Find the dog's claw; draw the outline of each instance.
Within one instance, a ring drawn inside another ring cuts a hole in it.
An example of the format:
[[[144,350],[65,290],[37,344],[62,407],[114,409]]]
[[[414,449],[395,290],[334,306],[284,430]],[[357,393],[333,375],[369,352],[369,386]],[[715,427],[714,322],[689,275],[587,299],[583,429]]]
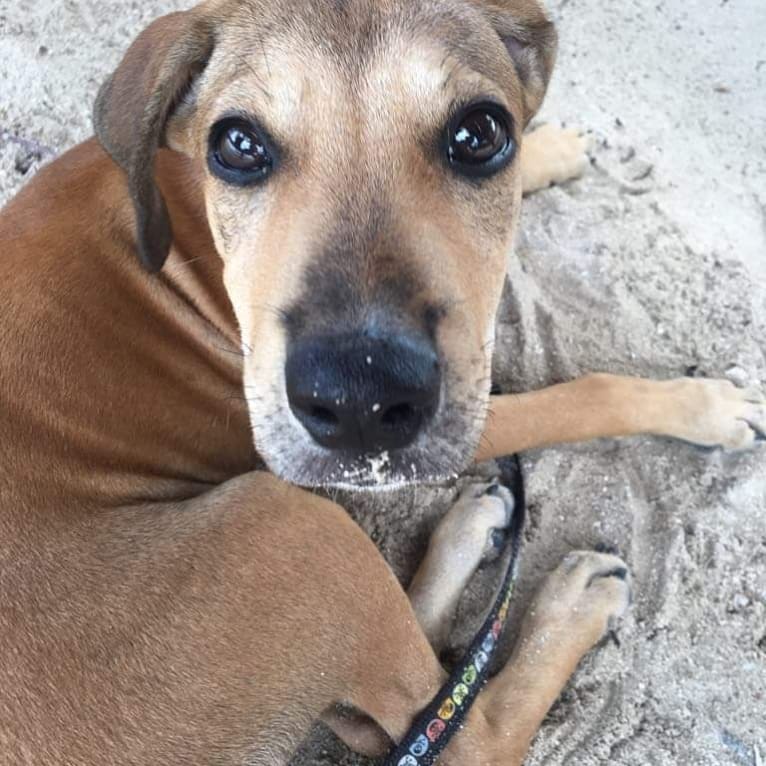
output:
[[[617,631],[613,629],[608,631],[607,636],[608,640],[615,645],[618,649],[621,648],[621,643]]]
[[[601,542],[596,545],[594,549],[597,553],[607,554],[615,556],[620,556],[619,550],[617,546],[606,542]]]
[[[500,553],[505,547],[508,536],[506,530],[496,529],[492,532],[490,540],[492,548],[495,552]]]

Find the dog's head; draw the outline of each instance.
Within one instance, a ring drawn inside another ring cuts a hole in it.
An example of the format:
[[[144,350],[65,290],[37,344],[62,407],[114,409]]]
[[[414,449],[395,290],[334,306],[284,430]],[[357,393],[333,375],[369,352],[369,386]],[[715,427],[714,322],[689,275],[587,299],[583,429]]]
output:
[[[160,18],[139,37],[100,94],[96,109],[97,133],[103,145],[127,172],[137,217],[139,255],[149,270],[161,269],[173,238],[167,213],[153,176],[154,153],[163,144],[196,160],[204,170],[204,194],[211,231],[224,266],[224,281],[241,328],[246,391],[257,449],[277,474],[295,483],[373,486],[441,479],[462,470],[476,451],[488,402],[495,319],[520,202],[519,148],[523,129],[541,103],[553,64],[556,33],[536,0],[213,0],[192,10]]]

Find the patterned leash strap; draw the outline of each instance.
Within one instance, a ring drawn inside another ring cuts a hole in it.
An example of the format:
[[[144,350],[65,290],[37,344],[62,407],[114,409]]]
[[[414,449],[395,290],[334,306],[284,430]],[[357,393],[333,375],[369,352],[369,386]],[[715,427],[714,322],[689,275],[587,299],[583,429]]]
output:
[[[503,580],[492,608],[467,652],[431,704],[419,714],[410,730],[399,745],[392,750],[384,761],[384,766],[432,766],[461,727],[474,702],[487,680],[490,666],[505,626],[517,576],[525,513],[524,487],[518,459],[514,456],[498,461],[501,469],[500,481],[513,492],[515,503],[509,534],[510,552]]]

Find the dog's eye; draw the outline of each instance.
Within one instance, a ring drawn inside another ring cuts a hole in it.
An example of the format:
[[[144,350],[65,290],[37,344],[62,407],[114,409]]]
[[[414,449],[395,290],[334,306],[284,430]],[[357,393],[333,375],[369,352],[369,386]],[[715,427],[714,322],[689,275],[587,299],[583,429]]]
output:
[[[224,180],[235,184],[246,185],[264,177],[272,170],[273,160],[264,140],[259,135],[255,128],[242,120],[225,120],[217,125],[211,133],[209,164],[211,171]]]
[[[254,133],[244,128],[237,126],[232,126],[223,132],[219,140],[217,148],[220,160],[230,168],[238,170],[261,170],[269,164],[269,159],[265,147]]]
[[[467,175],[486,176],[497,172],[511,160],[515,152],[515,145],[510,130],[511,118],[501,107],[493,105],[471,107],[459,115],[450,125],[448,139],[448,154],[450,162],[455,169]]]

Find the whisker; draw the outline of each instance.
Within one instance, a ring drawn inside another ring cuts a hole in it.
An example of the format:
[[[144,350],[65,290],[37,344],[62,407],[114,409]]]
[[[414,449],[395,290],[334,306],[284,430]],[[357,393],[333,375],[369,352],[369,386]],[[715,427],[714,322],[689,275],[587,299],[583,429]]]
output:
[[[171,267],[168,273],[172,273],[172,269],[175,267],[187,266],[193,263],[204,260],[208,256],[204,255],[200,255],[195,257],[184,260],[178,261],[174,261],[168,265]]]
[[[225,353],[240,357],[246,357],[247,353],[241,350],[227,348],[213,343],[213,347],[222,352]]]
[[[255,78],[255,85],[269,101],[273,101],[273,95],[262,83],[262,77],[253,66],[252,64],[244,55],[240,54],[238,57],[241,62],[248,68]],[[271,72],[265,54],[265,46],[263,40],[260,41],[264,52],[264,58],[269,78],[271,77]]]

